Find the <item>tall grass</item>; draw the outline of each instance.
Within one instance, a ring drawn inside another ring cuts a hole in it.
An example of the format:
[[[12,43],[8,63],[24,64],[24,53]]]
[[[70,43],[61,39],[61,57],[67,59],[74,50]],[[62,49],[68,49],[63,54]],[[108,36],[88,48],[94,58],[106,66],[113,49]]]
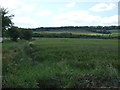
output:
[[[118,69],[119,66],[120,68],[120,63],[118,60],[118,40],[114,40],[94,39],[80,39],[56,38],[41,38],[31,42],[21,41],[15,43],[8,41],[4,42],[3,45],[3,86],[4,88],[8,87],[23,88],[81,88],[92,87],[90,88],[97,87],[118,87],[118,83],[120,80]]]

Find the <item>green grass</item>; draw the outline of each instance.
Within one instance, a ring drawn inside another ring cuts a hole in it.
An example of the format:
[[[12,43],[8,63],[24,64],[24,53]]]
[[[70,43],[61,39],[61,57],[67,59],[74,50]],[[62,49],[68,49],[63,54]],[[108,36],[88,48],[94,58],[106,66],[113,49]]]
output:
[[[107,30],[110,31],[112,33],[119,33],[119,30]]]
[[[3,44],[3,86],[4,88],[8,87],[17,88],[43,88],[48,87],[48,88],[52,87],[63,88],[72,88],[79,87],[77,88],[90,87],[118,87],[117,85],[120,80],[120,68],[120,63],[118,60],[118,40],[116,39],[106,39],[108,40],[102,39],[84,39],[64,38],[40,38],[30,42],[22,41],[17,42],[5,41]]]

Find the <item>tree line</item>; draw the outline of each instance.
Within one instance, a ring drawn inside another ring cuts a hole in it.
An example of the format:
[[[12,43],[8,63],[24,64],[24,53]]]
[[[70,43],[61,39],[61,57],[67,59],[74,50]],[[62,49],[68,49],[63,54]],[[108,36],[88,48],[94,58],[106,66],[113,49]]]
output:
[[[5,33],[4,37],[8,37],[11,38],[12,41],[17,41],[18,39],[31,40],[33,35],[33,34],[32,30],[27,29],[23,28],[19,28],[15,26],[12,26],[12,27],[5,31]]]
[[[62,27],[44,27],[34,28],[31,30],[35,31],[39,31],[37,32],[42,31],[55,31],[53,30],[58,31],[60,31],[69,30],[67,31],[72,30],[84,30],[93,32],[97,33],[106,34],[111,34],[110,30],[119,30],[120,28],[120,26],[66,26]],[[108,32],[108,30],[109,30],[109,31]]]

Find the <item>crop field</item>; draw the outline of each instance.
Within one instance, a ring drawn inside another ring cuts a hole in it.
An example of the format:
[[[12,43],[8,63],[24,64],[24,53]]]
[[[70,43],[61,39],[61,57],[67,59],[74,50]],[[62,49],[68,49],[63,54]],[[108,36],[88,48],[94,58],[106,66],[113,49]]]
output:
[[[95,35],[100,33],[95,33],[90,31],[84,30],[52,30],[50,31],[38,31],[40,32],[36,31],[35,33],[54,33],[58,34],[63,33],[70,33],[80,35]]]
[[[112,36],[120,36],[120,34],[119,30],[107,30],[110,31]]]
[[[120,62],[118,59],[118,40],[116,39],[82,39],[76,38],[78,39],[70,38],[38,38],[40,39],[35,38],[35,39],[29,42],[28,41],[20,40],[17,42],[12,42],[8,40],[5,40],[3,44],[3,88],[13,87],[14,88],[94,88],[111,87],[115,88],[118,87],[118,83],[120,82]]]
[[[54,30],[50,31],[39,31],[39,33],[67,33],[80,34],[89,34],[87,33],[92,34],[97,34],[95,33],[90,31],[84,30]]]
[[[81,29],[79,30],[58,30],[44,31],[34,31],[34,33],[39,33],[44,34],[48,33],[51,34],[49,33],[54,34],[52,33],[56,34],[65,33],[70,33],[78,35],[97,35],[110,36],[108,35],[115,36],[119,36],[118,32],[119,34],[119,30],[106,30],[112,33],[110,34],[104,34],[88,31],[90,30],[86,30],[82,29],[84,30]]]

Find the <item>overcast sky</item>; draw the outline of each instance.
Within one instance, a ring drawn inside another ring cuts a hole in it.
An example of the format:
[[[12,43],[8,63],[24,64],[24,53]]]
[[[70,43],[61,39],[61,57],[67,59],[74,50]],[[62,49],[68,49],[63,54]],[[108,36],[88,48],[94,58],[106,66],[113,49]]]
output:
[[[105,0],[96,0],[98,1],[92,0],[0,0],[0,5],[5,8],[8,8],[10,14],[14,14],[15,15],[12,20],[14,22],[15,26],[27,28],[42,27],[48,27],[55,26],[53,27],[60,26],[82,26],[91,25],[89,26],[98,25],[104,25],[102,26],[109,25],[118,25],[118,0],[106,0],[106,3]]]

